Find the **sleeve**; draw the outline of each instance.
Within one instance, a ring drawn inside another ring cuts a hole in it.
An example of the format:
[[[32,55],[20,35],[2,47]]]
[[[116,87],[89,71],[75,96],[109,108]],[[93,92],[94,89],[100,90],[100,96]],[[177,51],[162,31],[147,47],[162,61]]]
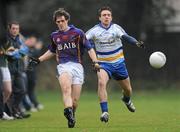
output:
[[[4,49],[6,50],[10,48],[10,47],[14,47],[11,42],[9,38],[10,37],[7,37],[7,41],[6,42],[3,46]]]
[[[126,34],[122,36],[122,40],[127,42],[133,45],[134,45],[138,42],[134,37],[130,36],[127,34]]]
[[[117,29],[117,33],[120,38],[124,41],[129,42],[127,43],[135,45],[137,42],[137,40],[133,37],[127,34],[124,29],[120,26],[116,24]]]
[[[51,52],[56,53],[57,46],[54,42],[52,35],[50,36],[51,42],[52,43],[48,45],[48,48]]]
[[[94,48],[95,48],[94,40],[95,36],[94,38],[93,28],[92,28],[85,33],[87,34],[85,34],[87,39],[90,43],[93,49]]]
[[[7,52],[6,55],[9,56],[10,56],[14,59],[19,59],[23,56],[19,53],[19,50],[18,50],[11,52]]]
[[[81,38],[83,45],[85,48],[85,49],[90,50],[92,47],[91,43],[89,41],[86,37],[85,33],[82,31],[81,34]]]
[[[17,40],[20,45],[20,48],[14,51],[12,51],[6,52],[6,55],[10,56],[14,59],[19,59],[23,57],[28,54],[29,50],[29,49],[20,38]]]
[[[28,54],[29,53],[29,49],[28,46],[26,46],[24,42],[20,39],[19,41],[21,44],[19,51],[19,55],[20,54],[24,56]]]
[[[127,34],[124,29],[120,26],[116,24],[116,27],[117,31],[116,31],[118,36],[119,36],[121,39],[123,35]]]
[[[86,34],[85,34],[87,39],[89,40],[93,40],[93,35],[94,37],[93,32],[93,30],[91,29],[87,31]]]
[[[19,50],[19,53],[23,55],[27,55],[29,51],[29,48],[27,46],[23,45]]]

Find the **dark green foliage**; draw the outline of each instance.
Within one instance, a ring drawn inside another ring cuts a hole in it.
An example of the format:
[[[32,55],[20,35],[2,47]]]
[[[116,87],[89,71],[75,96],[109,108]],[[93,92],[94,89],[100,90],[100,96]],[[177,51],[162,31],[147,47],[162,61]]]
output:
[[[165,82],[170,79],[170,81],[176,81],[180,74],[179,68],[180,66],[174,58],[179,58],[175,50],[179,48],[172,48],[172,43],[174,47],[178,47],[179,41],[177,38],[178,34],[174,35],[165,34],[165,20],[174,16],[174,10],[168,5],[167,5],[165,0],[99,0],[51,0],[47,1],[37,0],[23,0],[23,1],[11,3],[8,7],[8,20],[18,20],[22,26],[21,30],[24,35],[35,34],[41,38],[44,42],[46,48],[49,43],[50,43],[49,36],[52,31],[56,30],[56,26],[53,22],[52,17],[54,11],[59,8],[62,7],[68,10],[71,15],[71,19],[70,23],[86,31],[93,26],[99,22],[98,17],[97,10],[102,6],[106,5],[110,6],[113,10],[113,19],[115,23],[119,24],[126,30],[128,34],[134,36],[139,40],[143,40],[145,44],[150,50],[147,52],[134,46],[124,43],[124,52],[128,69],[132,80],[136,79],[137,80],[151,80],[156,79],[156,81],[161,81]],[[55,84],[51,84],[55,81],[55,62],[50,61],[43,64],[39,67],[45,66],[39,70],[39,74],[44,77],[39,78],[41,86],[48,88],[54,87]],[[158,50],[164,52],[167,56],[167,63],[163,69],[157,70],[151,68],[148,61],[149,55],[153,52]],[[84,65],[86,69],[86,83],[85,87],[90,85],[91,89],[96,89],[97,87],[96,83],[91,82],[97,82],[96,78],[96,74],[92,72],[92,69],[90,60],[86,54],[84,58]],[[44,68],[46,68],[46,72],[44,72]],[[172,69],[175,69],[172,74]],[[165,35],[168,37],[163,37]],[[47,79],[50,77],[52,79]]]

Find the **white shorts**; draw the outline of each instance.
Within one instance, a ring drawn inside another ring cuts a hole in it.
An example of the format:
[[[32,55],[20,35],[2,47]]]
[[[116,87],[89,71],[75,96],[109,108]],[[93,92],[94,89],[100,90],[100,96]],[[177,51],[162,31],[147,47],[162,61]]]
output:
[[[8,67],[0,67],[2,74],[2,80],[3,82],[7,81],[11,81],[11,77],[10,72]]]
[[[66,72],[70,74],[72,77],[72,84],[81,84],[81,86],[84,82],[84,70],[83,66],[79,63],[69,62],[66,63],[57,65],[57,67],[58,75],[61,76],[62,74],[62,73]]]

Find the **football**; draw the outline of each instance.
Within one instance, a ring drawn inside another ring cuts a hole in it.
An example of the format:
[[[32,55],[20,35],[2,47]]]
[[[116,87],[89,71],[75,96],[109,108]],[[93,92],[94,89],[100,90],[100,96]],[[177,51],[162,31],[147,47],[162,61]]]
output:
[[[166,62],[166,58],[165,54],[159,51],[155,52],[154,52],[150,55],[149,60],[149,62],[152,67],[157,69],[162,68],[165,64]]]

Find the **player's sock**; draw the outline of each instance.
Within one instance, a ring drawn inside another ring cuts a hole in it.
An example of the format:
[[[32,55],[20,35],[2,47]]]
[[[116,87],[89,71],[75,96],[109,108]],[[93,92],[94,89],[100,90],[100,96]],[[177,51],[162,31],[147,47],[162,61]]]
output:
[[[64,115],[67,116],[71,115],[73,112],[73,108],[72,107],[68,107],[64,109]]]
[[[122,100],[127,103],[130,101],[130,96],[123,95]]]
[[[108,112],[108,103],[106,102],[101,102],[100,105],[102,113],[104,112]]]
[[[74,105],[73,107],[73,115],[75,119],[75,117],[76,107]]]
[[[68,126],[69,128],[73,128],[75,125],[75,120],[73,114],[73,108],[71,107],[67,107],[69,108],[65,108],[64,111],[64,115],[67,119],[68,121]]]
[[[66,112],[73,109],[71,108],[73,107],[68,107],[64,109],[64,112]]]
[[[125,94],[122,98],[122,100],[125,104],[130,112],[135,112],[136,109],[131,100],[129,96],[125,96]]]
[[[101,107],[102,115],[100,116],[100,120],[103,122],[107,123],[109,119],[108,109],[108,105],[107,102],[101,102],[100,105]]]

